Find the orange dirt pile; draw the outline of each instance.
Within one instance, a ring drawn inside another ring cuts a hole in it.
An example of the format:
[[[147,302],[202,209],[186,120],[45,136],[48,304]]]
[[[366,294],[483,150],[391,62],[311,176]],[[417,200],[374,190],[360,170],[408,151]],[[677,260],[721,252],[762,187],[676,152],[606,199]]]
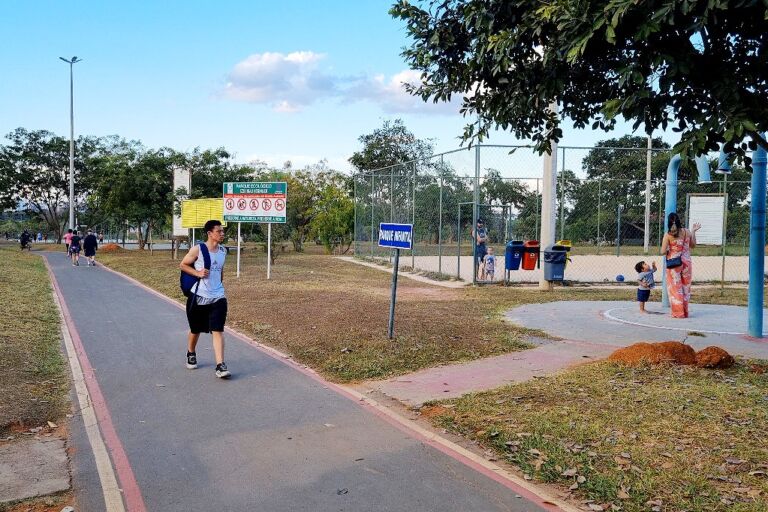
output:
[[[715,346],[710,346],[696,353],[696,366],[703,368],[712,368],[723,369],[731,367],[735,362],[732,356],[722,348]]]
[[[124,250],[120,245],[113,243],[109,243],[104,245],[99,248],[99,251],[108,253],[119,252]]]
[[[691,365],[696,363],[695,352],[690,346],[674,341],[665,341],[667,342],[652,343],[640,342],[618,350],[614,352],[609,356],[609,360],[623,363],[631,365],[636,365],[642,363],[656,364],[665,363],[670,363],[684,365]]]
[[[637,365],[642,363],[653,364],[668,363],[682,365],[695,365],[702,368],[728,368],[734,364],[734,358],[720,347],[710,346],[698,352],[688,345],[675,341],[668,341],[664,342],[652,343],[640,342],[617,350],[610,355],[608,359],[612,361],[624,363],[630,365]]]

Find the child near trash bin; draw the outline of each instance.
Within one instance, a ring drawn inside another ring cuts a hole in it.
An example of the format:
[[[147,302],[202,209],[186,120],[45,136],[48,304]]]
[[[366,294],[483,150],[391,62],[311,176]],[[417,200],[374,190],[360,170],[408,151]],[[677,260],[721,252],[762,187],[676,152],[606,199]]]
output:
[[[657,266],[655,262],[650,265],[644,261],[640,261],[635,265],[635,269],[638,274],[638,280],[637,299],[641,313],[646,313],[645,304],[650,298],[651,291],[655,286],[654,272],[657,270]]]
[[[495,267],[496,259],[493,247],[488,247],[487,253],[483,258],[483,260],[481,280],[493,281],[495,277]]]

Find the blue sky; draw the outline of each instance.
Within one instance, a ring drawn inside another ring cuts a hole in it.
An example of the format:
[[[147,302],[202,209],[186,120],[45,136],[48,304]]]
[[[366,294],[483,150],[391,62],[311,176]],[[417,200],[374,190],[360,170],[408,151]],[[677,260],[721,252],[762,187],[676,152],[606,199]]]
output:
[[[465,120],[450,106],[430,106],[406,95],[399,84],[410,76],[399,52],[408,43],[402,23],[388,16],[389,0],[263,1],[166,0],[121,2],[107,1],[1,0],[0,5],[0,132],[4,134],[15,128],[47,129],[66,136],[69,129],[69,69],[58,57],[77,56],[85,60],[75,65],[75,108],[76,134],[104,135],[113,134],[140,140],[149,147],[169,146],[179,150],[225,146],[242,162],[259,159],[277,166],[290,159],[297,167],[326,158],[335,169],[347,170],[346,160],[359,146],[357,138],[381,125],[383,120],[400,117],[418,137],[432,139],[437,151],[456,148]],[[591,145],[601,139],[624,134],[624,130],[611,133],[567,130],[562,144]],[[515,142],[508,134],[498,134],[489,142],[497,144]]]

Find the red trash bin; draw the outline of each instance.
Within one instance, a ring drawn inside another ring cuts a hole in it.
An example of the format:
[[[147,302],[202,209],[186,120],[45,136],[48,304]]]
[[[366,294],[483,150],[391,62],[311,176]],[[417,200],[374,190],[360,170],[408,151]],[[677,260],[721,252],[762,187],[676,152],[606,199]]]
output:
[[[540,245],[539,240],[526,240],[524,243],[524,248],[521,266],[525,270],[535,270],[539,259]]]

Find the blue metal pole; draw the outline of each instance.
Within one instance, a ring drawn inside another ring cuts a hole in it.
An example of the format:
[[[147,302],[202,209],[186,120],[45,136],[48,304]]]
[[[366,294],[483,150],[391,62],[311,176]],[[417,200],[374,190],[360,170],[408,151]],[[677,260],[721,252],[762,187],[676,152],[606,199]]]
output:
[[[766,150],[759,145],[752,155],[752,168],[750,223],[749,281],[748,296],[748,334],[753,337],[763,338],[764,278],[765,263],[766,219]]]
[[[665,203],[664,218],[661,220],[666,228],[666,221],[670,213],[676,212],[678,177],[678,171],[682,160],[678,153],[671,158],[667,168],[666,179]],[[662,271],[662,307],[669,307],[669,301],[666,284],[666,258],[663,258]]]

